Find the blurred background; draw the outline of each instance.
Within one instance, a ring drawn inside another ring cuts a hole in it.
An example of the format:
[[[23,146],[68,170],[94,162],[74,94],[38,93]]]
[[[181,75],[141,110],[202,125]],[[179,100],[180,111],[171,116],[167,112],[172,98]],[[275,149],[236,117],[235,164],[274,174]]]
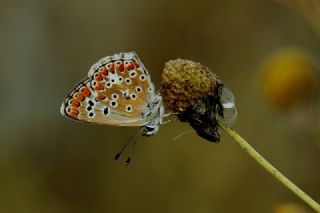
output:
[[[48,213],[91,212],[238,212],[313,212],[306,205],[259,166],[227,135],[223,132],[220,144],[209,143],[192,132],[174,141],[174,137],[191,128],[185,123],[176,122],[161,126],[159,133],[149,138],[141,138],[130,166],[123,165],[124,158],[114,162],[114,156],[134,132],[134,128],[91,125],[72,121],[60,116],[60,105],[67,94],[87,73],[90,66],[102,57],[125,51],[136,51],[151,74],[155,85],[159,89],[164,62],[178,57],[198,61],[214,70],[236,97],[238,116],[234,128],[274,165],[316,200],[320,202],[320,117],[317,91],[319,71],[317,63],[320,53],[320,4],[318,0],[278,0],[241,0],[212,1],[168,0],[159,1],[137,0],[49,1],[45,0],[13,1],[0,0],[0,95],[1,99],[0,142],[0,212],[44,212]]]

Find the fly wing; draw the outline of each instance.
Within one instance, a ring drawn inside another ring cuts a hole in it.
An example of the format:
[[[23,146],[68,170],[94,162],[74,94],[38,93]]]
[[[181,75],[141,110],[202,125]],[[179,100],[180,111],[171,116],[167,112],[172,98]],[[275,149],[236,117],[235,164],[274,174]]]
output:
[[[223,106],[224,110],[223,109],[224,118],[225,122],[230,126],[234,124],[236,120],[237,116],[237,110],[235,104],[235,98],[232,92],[228,88],[224,87],[223,88],[221,98],[220,98],[222,106]]]

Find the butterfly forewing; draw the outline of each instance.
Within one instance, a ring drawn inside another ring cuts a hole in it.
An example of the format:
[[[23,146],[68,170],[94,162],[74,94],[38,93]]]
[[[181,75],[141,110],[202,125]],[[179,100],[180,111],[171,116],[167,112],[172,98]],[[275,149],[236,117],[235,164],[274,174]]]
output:
[[[83,121],[102,124],[106,124],[122,126],[143,126],[148,122],[144,115],[148,104],[154,93],[154,89],[149,74],[135,53],[134,52],[117,54],[103,58],[93,65],[89,71],[88,76],[73,89],[66,98],[61,107],[61,113],[66,116],[73,119]]]

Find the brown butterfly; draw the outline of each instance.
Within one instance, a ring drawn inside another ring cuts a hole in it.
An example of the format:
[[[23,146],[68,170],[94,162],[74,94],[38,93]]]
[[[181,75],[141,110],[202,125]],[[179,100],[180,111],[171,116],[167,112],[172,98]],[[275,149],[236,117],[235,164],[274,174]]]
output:
[[[75,120],[93,123],[120,126],[134,126],[141,127],[138,132],[148,136],[156,134],[159,129],[159,124],[161,124],[164,116],[164,109],[161,95],[155,93],[153,84],[150,76],[147,70],[144,66],[135,52],[128,52],[126,53],[121,53],[106,57],[101,59],[91,67],[86,78],[76,85],[74,89],[68,94],[61,106],[61,113],[62,115]],[[116,160],[127,145],[127,143],[116,157]]]

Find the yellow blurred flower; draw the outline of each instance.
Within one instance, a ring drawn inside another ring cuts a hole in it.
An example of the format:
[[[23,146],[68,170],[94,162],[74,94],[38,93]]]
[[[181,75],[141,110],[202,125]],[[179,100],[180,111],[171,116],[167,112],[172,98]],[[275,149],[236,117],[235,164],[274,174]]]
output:
[[[279,109],[286,111],[291,109],[299,105],[304,105],[309,103],[309,102],[314,96],[317,87],[318,77],[318,69],[310,56],[298,49],[283,49],[271,54],[265,61],[261,69],[260,81],[260,85],[263,96],[267,103]]]
[[[281,204],[275,207],[273,211],[273,213],[307,213],[309,212],[305,210],[305,209],[298,205],[293,203],[284,203],[286,204]]]

